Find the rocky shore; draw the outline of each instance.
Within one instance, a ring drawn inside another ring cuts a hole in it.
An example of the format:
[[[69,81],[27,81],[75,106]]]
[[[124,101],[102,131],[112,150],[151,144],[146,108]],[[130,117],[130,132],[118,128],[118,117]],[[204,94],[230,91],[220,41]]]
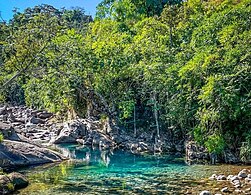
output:
[[[229,194],[251,194],[251,170],[246,169],[242,169],[237,175],[231,175],[217,174],[213,174],[210,178],[209,176],[209,181],[213,182],[217,182],[216,185],[222,183],[222,184],[224,187],[220,189],[221,188],[219,188],[217,193],[212,193],[209,189],[208,191],[206,190],[201,192],[200,195],[209,195],[216,194],[214,195]]]

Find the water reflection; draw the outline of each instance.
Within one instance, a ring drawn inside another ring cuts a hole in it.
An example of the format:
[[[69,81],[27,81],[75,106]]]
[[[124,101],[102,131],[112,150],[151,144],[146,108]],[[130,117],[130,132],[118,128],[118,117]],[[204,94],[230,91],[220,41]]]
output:
[[[100,150],[100,148],[96,148],[94,147],[92,148],[84,146],[81,146],[61,144],[62,145],[53,145],[53,149],[58,151],[71,160],[69,161],[75,162],[79,162],[77,163],[83,162],[83,165],[88,165],[91,163],[97,163],[101,166],[103,166],[108,167],[110,163],[111,159],[110,156],[112,156],[114,154],[112,150]]]

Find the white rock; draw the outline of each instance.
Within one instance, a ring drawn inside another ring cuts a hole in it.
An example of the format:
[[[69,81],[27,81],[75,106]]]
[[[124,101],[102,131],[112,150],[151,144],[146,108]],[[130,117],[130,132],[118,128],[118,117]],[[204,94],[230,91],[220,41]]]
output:
[[[199,194],[202,195],[212,195],[210,192],[205,190],[206,191],[203,191]]]
[[[217,178],[217,180],[226,180],[227,179],[225,175],[219,175]]]
[[[231,180],[231,178],[235,175],[228,175],[227,180]]]
[[[234,183],[234,181],[238,180],[239,182],[239,177],[235,175],[236,176],[231,177],[230,181]]]
[[[220,191],[224,193],[229,192],[229,191],[228,187],[225,187]]]
[[[217,174],[214,174],[210,177],[208,178],[211,180],[216,180],[217,176]]]

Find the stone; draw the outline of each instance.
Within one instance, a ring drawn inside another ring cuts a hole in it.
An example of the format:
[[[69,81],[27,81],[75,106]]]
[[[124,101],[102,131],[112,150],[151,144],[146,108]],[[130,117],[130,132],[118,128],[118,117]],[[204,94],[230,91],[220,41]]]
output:
[[[12,184],[14,185],[15,189],[16,190],[27,187],[29,183],[26,177],[23,175],[19,173],[15,172],[11,173],[8,176],[11,181]]]
[[[224,152],[224,159],[225,163],[231,164],[235,164],[239,162],[240,161],[238,157],[236,157],[236,156],[232,151],[228,150],[227,150],[225,151]]]
[[[74,143],[78,142],[76,140],[81,138],[82,137],[86,135],[86,127],[82,122],[75,120],[77,121],[73,121],[66,123],[65,123],[63,128],[53,142],[56,144],[63,143]]]
[[[224,193],[230,192],[229,191],[228,187],[225,187],[220,191]]]
[[[33,116],[33,117],[30,118],[30,123],[33,124],[44,124],[45,122],[45,121],[39,118],[37,118]]]
[[[249,174],[248,173],[247,178],[250,178],[251,180],[251,174]]]
[[[17,141],[21,139],[19,137],[16,133],[15,130],[12,126],[12,125],[1,122],[0,123],[0,132],[3,134],[4,138],[4,139],[15,140]]]
[[[208,178],[211,180],[216,180],[218,176],[216,175],[218,174],[214,174],[210,177]]]
[[[251,184],[251,178],[247,177],[246,179],[245,177],[245,183],[250,184]]]
[[[213,195],[208,191],[203,191],[199,194],[202,195]]]
[[[246,169],[241,170],[238,174],[238,177],[241,178],[246,178],[248,175],[248,170]]]
[[[208,164],[210,161],[210,156],[207,150],[203,147],[199,146],[193,141],[190,141],[186,143],[186,148],[185,146],[186,154],[186,160],[187,164],[191,165],[194,164]]]
[[[38,113],[37,116],[38,118],[43,119],[47,119],[53,116],[53,114],[51,113],[45,112],[41,112],[43,113]]]
[[[14,191],[14,187],[11,183],[11,181],[7,175],[0,175],[0,194],[2,195],[9,194]]]
[[[230,179],[231,182],[234,183],[234,181],[239,181],[239,177],[235,175],[234,177],[233,175]]]
[[[228,175],[227,178],[227,179],[229,182],[234,175]]]
[[[225,175],[221,175],[217,176],[217,178],[218,182],[220,180],[226,180],[227,179]]]

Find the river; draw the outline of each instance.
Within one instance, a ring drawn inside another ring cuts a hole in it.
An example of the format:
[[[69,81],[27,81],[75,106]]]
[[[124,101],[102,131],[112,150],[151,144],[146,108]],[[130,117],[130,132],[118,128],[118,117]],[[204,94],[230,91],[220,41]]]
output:
[[[63,194],[113,194],[198,194],[203,190],[210,190],[215,193],[220,193],[220,189],[226,186],[231,187],[227,181],[221,182],[210,181],[206,179],[214,173],[219,174],[235,174],[243,168],[247,168],[251,169],[251,167],[238,166],[232,165],[215,165],[217,166],[201,165],[187,166],[182,159],[169,155],[149,155],[141,156],[132,154],[121,150],[109,151],[100,151],[96,149],[75,145],[61,145],[59,149],[73,159],[71,160],[56,164],[51,164],[19,170],[28,176],[30,183],[28,187],[17,192],[22,195],[32,194],[36,195]]]

